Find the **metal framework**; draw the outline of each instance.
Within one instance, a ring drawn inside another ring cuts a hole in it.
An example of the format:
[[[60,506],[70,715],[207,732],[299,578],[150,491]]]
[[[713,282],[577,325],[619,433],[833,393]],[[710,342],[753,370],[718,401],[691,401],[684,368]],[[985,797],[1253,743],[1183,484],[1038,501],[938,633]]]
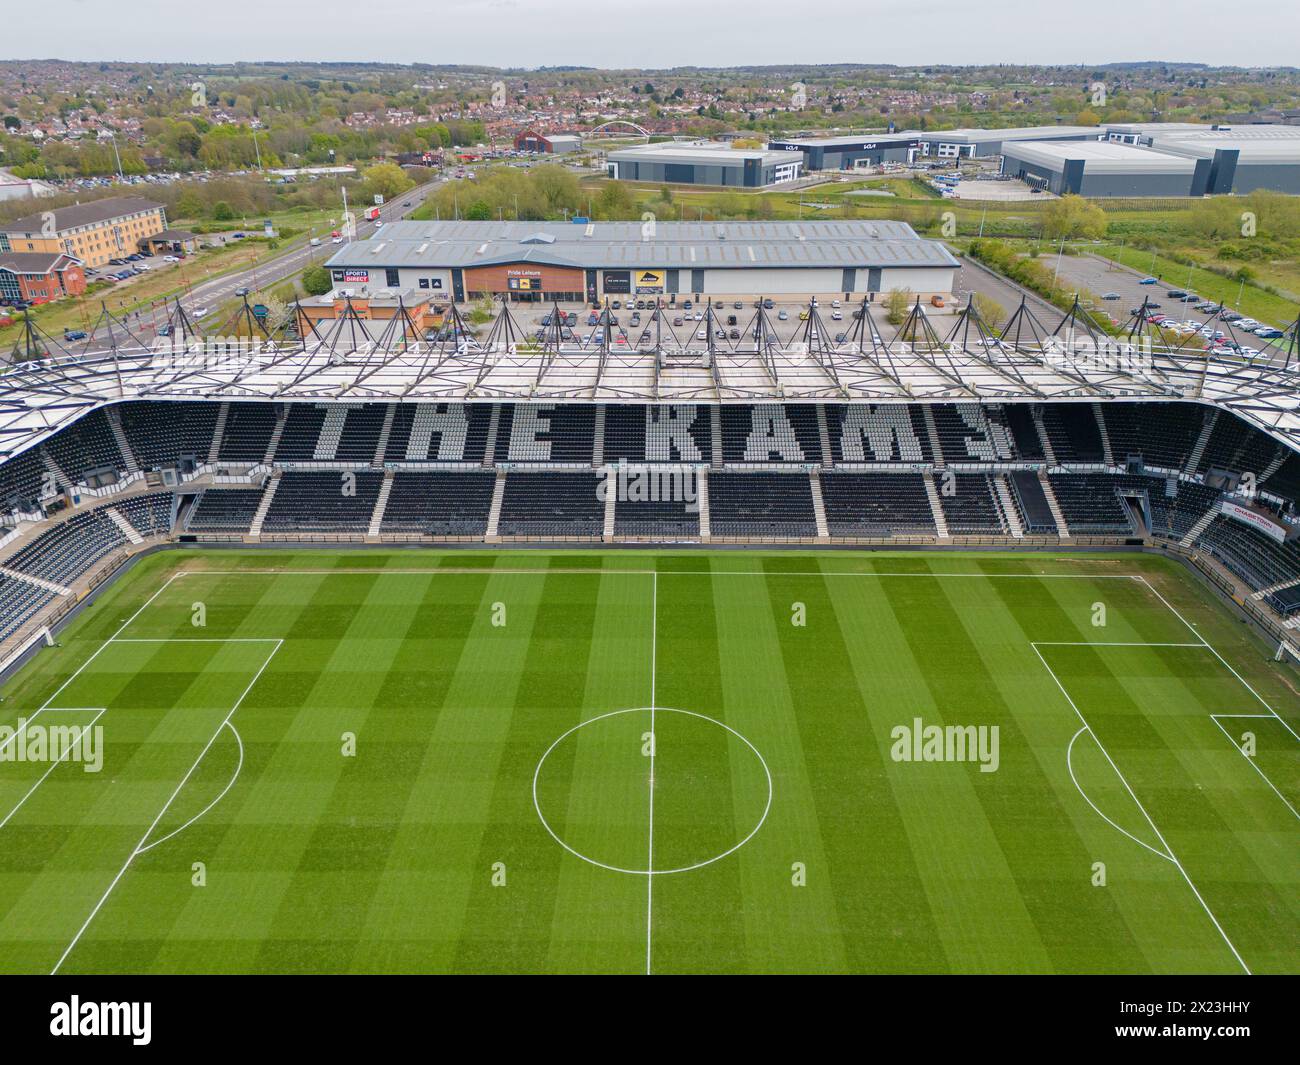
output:
[[[1205,317],[1204,332],[1223,332],[1223,342],[1208,351],[1199,333],[1179,337],[1153,329],[1145,304],[1119,332],[1104,329],[1077,303],[1049,328],[1023,300],[1000,330],[983,321],[972,301],[954,317],[933,318],[918,300],[900,325],[884,324],[882,310],[864,299],[847,322],[827,321],[826,309],[811,300],[792,338],[782,339],[761,299],[742,326],[724,327],[710,303],[699,321],[672,325],[681,309],[658,304],[632,335],[607,306],[578,314],[552,305],[548,324],[535,333],[524,330],[503,301],[489,326],[477,326],[453,304],[438,330],[424,331],[400,302],[391,319],[364,320],[346,299],[339,318],[312,322],[298,305],[274,329],[244,306],[224,323],[193,322],[177,302],[157,337],[147,341],[105,308],[85,341],[74,344],[43,333],[28,320],[0,378],[0,458],[25,450],[94,408],[128,400],[224,400],[382,402],[510,401],[560,403],[946,402],[1193,401],[1225,408],[1300,451],[1300,362],[1296,362],[1297,322],[1285,347],[1250,355],[1220,306]]]

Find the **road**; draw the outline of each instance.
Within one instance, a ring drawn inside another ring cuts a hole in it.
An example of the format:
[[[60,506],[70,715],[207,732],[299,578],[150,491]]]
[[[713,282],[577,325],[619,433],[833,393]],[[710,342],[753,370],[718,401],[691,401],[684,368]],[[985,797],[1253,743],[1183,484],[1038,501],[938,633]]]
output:
[[[242,288],[256,289],[277,283],[296,274],[314,261],[325,261],[339,248],[327,240],[318,246],[311,246],[304,237],[278,256],[255,265],[191,285],[181,298],[182,307],[189,316],[202,307],[212,310],[235,297],[235,293]],[[419,207],[425,198],[443,179],[436,180],[414,188],[380,208],[380,220],[387,223],[404,217]],[[144,341],[153,336],[157,324],[142,317],[138,322],[132,321],[132,328]],[[375,223],[359,217],[356,226],[356,240],[365,239],[377,230]],[[101,327],[94,339],[107,339],[108,327]],[[92,340],[77,341],[77,349],[93,347]]]

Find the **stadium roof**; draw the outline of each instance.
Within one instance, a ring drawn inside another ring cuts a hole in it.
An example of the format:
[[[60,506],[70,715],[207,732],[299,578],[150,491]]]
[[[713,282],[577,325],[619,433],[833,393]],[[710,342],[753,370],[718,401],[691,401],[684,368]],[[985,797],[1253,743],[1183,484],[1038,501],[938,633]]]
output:
[[[844,341],[833,343],[816,307],[799,340],[778,341],[762,311],[754,311],[737,341],[694,340],[694,325],[680,338],[661,321],[650,345],[613,327],[561,342],[526,343],[506,304],[485,338],[462,333],[450,342],[403,338],[402,316],[383,322],[348,316],[308,328],[305,341],[272,343],[268,339],[235,354],[197,338],[179,317],[171,338],[141,344],[117,320],[114,346],[72,349],[48,337],[48,357],[11,366],[0,374],[0,459],[28,449],[95,408],[134,399],[302,402],[386,402],[509,401],[559,403],[947,402],[1192,401],[1231,411],[1290,447],[1300,451],[1300,372],[1284,365],[1282,357],[1209,354],[1200,349],[1164,347],[1089,353],[1085,339],[1102,339],[1069,315],[1051,329],[1022,305],[996,338],[969,313],[930,320],[919,303],[903,328],[881,327],[873,315],[853,322]]]
[[[524,262],[581,268],[820,267],[957,267],[957,262],[940,242],[920,238],[906,222],[844,220],[809,222],[656,222],[649,229],[641,222],[571,223],[422,222],[402,221],[387,224],[378,236],[340,248],[325,265],[338,268],[432,267],[472,267]]]

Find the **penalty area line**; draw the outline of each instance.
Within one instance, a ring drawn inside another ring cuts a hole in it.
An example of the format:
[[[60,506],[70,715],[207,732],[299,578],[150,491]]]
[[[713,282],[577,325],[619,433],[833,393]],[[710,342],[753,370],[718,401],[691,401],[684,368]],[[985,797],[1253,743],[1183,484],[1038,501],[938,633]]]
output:
[[[232,718],[283,645],[284,640],[275,640],[275,645],[244,690],[218,726],[142,836],[56,963],[51,971],[51,975],[57,974],[60,969],[137,857],[149,848],[145,846],[147,840],[170,808],[221,733],[230,723]],[[202,813],[207,812],[214,804],[210,804]]]
[[[1080,722],[1089,732],[1097,746],[1136,805],[1173,863],[1188,885],[1199,903],[1245,973],[1249,975],[1251,971],[1179,859],[1099,737],[1092,728],[1060,679],[1045,658],[1036,643],[1031,641],[1030,645],[1066,701],[1074,711]]]

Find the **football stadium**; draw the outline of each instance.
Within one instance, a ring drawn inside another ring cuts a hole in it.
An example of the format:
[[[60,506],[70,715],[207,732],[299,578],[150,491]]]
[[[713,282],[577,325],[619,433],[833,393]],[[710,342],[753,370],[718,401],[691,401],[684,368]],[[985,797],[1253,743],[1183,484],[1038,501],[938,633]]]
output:
[[[0,572],[0,951],[8,971],[30,973],[1290,973],[1300,967],[1299,817],[1300,395],[1293,336],[1258,356],[1165,341],[1138,312],[1118,336],[1099,331],[1081,306],[1051,321],[1024,304],[996,331],[971,306],[939,317],[919,301],[896,327],[864,296],[837,336],[826,307],[811,299],[791,336],[756,292],[729,333],[712,306],[682,331],[654,296],[644,330],[628,332],[604,306],[585,330],[558,304],[535,334],[502,298],[485,329],[448,304],[436,330],[406,315],[295,320],[276,334],[248,311],[202,330],[177,304],[163,336],[146,342],[108,311],[79,345],[29,330],[0,379],[0,492],[6,514]]]

